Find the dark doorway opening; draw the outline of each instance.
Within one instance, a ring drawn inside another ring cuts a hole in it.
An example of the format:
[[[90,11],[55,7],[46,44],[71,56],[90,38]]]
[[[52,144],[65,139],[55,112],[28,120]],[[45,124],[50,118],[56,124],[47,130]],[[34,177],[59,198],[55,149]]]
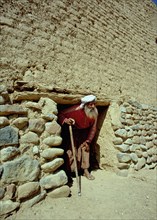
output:
[[[98,112],[99,113],[98,116],[97,129],[96,134],[92,143],[91,144],[91,160],[90,158],[91,164],[91,169],[94,170],[99,169],[100,159],[100,149],[101,147],[97,142],[101,129],[103,125],[104,121],[105,120],[108,109],[109,106],[97,106]]]
[[[106,116],[108,109],[109,106],[97,106],[98,111],[98,115],[97,130],[94,138],[91,144],[90,149],[91,149],[90,152],[90,168],[91,172],[93,170],[99,169],[100,159],[100,147],[98,143],[97,142],[101,128],[106,117]],[[58,111],[59,113],[60,111],[69,107],[73,105],[67,104],[59,104],[57,105]]]

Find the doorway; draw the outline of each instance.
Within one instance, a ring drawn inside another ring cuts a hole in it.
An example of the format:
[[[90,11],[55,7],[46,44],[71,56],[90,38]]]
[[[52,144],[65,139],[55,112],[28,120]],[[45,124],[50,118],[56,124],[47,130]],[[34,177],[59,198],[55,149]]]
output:
[[[101,128],[103,125],[104,120],[105,120],[108,109],[109,106],[97,106],[98,111],[98,115],[97,130],[94,138],[92,142],[90,147],[91,151],[90,152],[90,168],[91,172],[93,170],[99,169],[100,159],[100,147],[98,143],[97,142]],[[57,105],[58,111],[59,113],[60,111],[65,109],[73,105],[67,104],[59,104]]]

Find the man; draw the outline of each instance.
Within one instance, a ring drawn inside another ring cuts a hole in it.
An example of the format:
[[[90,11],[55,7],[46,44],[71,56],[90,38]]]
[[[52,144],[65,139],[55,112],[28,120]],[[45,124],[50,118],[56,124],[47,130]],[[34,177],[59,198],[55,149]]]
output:
[[[96,97],[93,95],[87,95],[81,99],[81,104],[79,105],[75,105],[71,107],[61,111],[58,115],[58,120],[62,127],[62,136],[63,140],[62,145],[65,150],[65,162],[67,174],[68,174],[74,171],[74,162],[70,140],[70,136],[68,127],[72,124],[73,129],[73,133],[74,143],[76,150],[76,154],[78,166],[79,171],[81,169],[83,170],[83,174],[87,179],[91,180],[95,179],[93,175],[89,172],[90,162],[89,164],[90,154],[90,145],[95,135],[96,131],[97,120],[98,116],[98,112],[96,106]]]

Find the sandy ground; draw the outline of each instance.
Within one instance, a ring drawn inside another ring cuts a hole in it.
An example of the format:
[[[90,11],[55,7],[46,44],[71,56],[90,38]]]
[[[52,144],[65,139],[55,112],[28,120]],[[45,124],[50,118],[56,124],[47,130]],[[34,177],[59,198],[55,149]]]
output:
[[[26,210],[20,210],[16,213],[10,216],[5,219],[12,220],[51,220],[63,220],[74,220],[83,219],[88,220],[92,219],[96,220],[100,219],[105,220],[151,220],[157,220],[157,169],[152,170],[142,170],[138,172],[134,172],[127,177],[123,177],[119,176],[114,173],[102,170],[98,170],[91,173],[97,178],[93,181],[88,180],[84,177],[81,178],[81,185],[82,187],[81,196],[78,196],[78,191],[75,177],[73,180],[73,185],[71,188],[72,197],[64,198],[60,198],[54,199],[46,197],[45,200]]]

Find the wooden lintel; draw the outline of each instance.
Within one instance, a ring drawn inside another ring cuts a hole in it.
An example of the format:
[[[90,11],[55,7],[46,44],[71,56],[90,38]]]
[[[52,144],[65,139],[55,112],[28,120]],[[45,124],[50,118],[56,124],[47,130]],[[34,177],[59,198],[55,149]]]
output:
[[[16,92],[12,94],[11,98],[13,103],[20,102],[25,100],[30,101],[37,101],[42,97],[46,97],[51,99],[57,103],[58,104],[76,104],[80,103],[80,99],[85,95],[83,94],[66,94],[51,92],[52,93],[34,92],[30,92],[26,91],[28,92]],[[110,105],[111,101],[111,99],[107,98],[99,98],[99,96],[97,96],[97,105],[100,106],[106,106]]]

